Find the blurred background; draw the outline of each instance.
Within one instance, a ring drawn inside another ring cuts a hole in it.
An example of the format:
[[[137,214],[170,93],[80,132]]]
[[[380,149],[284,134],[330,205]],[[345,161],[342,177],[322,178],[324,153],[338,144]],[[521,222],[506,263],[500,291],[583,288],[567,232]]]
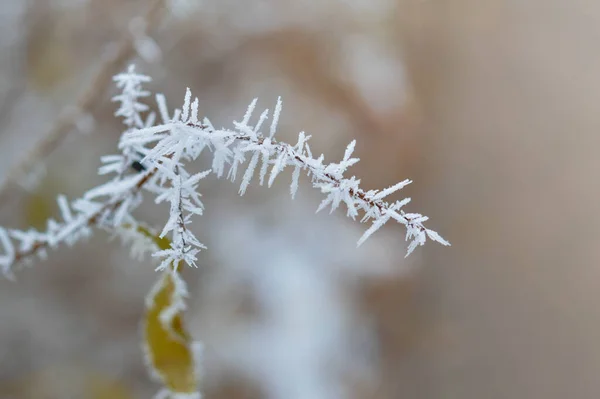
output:
[[[285,174],[272,189],[254,187],[240,200],[236,184],[208,179],[200,186],[208,212],[195,223],[198,237],[210,248],[202,253],[199,269],[184,272],[191,293],[187,321],[191,334],[205,344],[202,390],[206,398],[329,399],[599,398],[600,392],[600,291],[598,286],[600,251],[600,190],[596,187],[600,140],[600,4],[587,0],[296,0],[164,0],[159,11],[152,11],[153,1],[134,0],[3,0],[0,9],[0,179],[4,179],[52,131],[69,131],[47,155],[36,154],[31,172],[17,176],[0,203],[0,225],[14,227],[43,226],[47,217],[57,215],[55,196],[63,192],[73,199],[103,180],[96,175],[100,155],[114,153],[123,126],[113,116],[111,79],[95,79],[106,67],[121,70],[130,62],[154,78],[148,89],[164,93],[172,106],[180,106],[187,85],[200,97],[200,110],[217,126],[230,126],[255,96],[263,108],[272,108],[279,94],[284,100],[279,139],[293,141],[301,129],[312,135],[313,148],[335,161],[354,137],[361,162],[353,170],[365,188],[382,188],[408,177],[415,181],[401,193],[414,199],[408,209],[432,217],[428,225],[453,243],[450,248],[430,243],[405,260],[402,227],[388,225],[357,250],[354,244],[366,227],[336,214],[313,214],[321,197],[304,181],[295,200],[290,200]],[[0,398],[147,398],[159,389],[147,375],[140,347],[140,326],[145,296],[156,277],[153,260],[133,261],[120,243],[99,232],[92,240],[50,254],[49,259],[18,270],[16,282],[0,281]],[[160,227],[168,211],[163,207],[143,207],[138,217]],[[69,124],[69,110],[83,105],[83,112]],[[110,59],[123,50],[119,63]]]

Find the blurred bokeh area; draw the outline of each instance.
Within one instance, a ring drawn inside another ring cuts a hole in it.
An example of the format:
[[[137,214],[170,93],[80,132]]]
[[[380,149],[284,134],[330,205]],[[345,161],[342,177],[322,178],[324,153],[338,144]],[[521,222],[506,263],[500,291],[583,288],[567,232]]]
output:
[[[216,126],[228,127],[241,118],[252,98],[259,97],[259,109],[273,108],[279,95],[284,99],[278,139],[295,143],[300,130],[312,135],[312,149],[332,161],[340,159],[348,142],[357,138],[356,154],[362,161],[351,169],[365,189],[384,188],[408,177],[414,181],[399,194],[413,198],[407,210],[430,216],[427,225],[452,243],[451,248],[429,242],[406,259],[403,226],[389,224],[357,249],[355,243],[368,226],[346,218],[343,212],[314,214],[322,197],[305,178],[294,201],[289,197],[289,173],[284,173],[271,189],[253,184],[244,198],[238,195],[239,183],[210,178],[199,185],[207,211],[192,224],[198,238],[209,247],[200,254],[199,269],[185,269],[190,295],[185,319],[191,335],[204,343],[201,390],[206,399],[597,399],[600,395],[600,194],[600,2],[584,0],[0,0],[0,225],[13,228],[44,227],[47,218],[59,215],[55,197],[63,192],[72,200],[104,180],[97,173],[101,155],[115,153],[123,125],[114,115],[116,90],[110,77],[131,64],[153,78],[147,89],[164,94],[172,107],[180,106],[187,86],[199,97],[200,111]],[[140,344],[144,299],[157,277],[155,259],[132,260],[128,248],[102,231],[86,241],[60,249],[16,270],[16,282],[0,279],[0,399],[150,398],[161,388],[148,377]],[[166,220],[169,206],[143,205],[135,215],[159,229]]]

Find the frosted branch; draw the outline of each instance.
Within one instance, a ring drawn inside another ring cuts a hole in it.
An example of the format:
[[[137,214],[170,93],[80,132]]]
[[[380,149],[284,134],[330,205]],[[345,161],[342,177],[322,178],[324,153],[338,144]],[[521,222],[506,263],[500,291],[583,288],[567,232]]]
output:
[[[388,221],[392,219],[405,226],[408,244],[407,255],[413,252],[416,247],[425,243],[427,238],[445,245],[450,245],[442,236],[422,225],[428,218],[418,213],[405,213],[402,208],[409,203],[410,199],[388,203],[383,199],[410,184],[411,180],[405,180],[381,191],[377,190],[366,191],[359,187],[360,180],[353,176],[348,178],[344,176],[348,168],[360,161],[352,156],[355,146],[355,140],[349,144],[340,162],[324,163],[324,155],[314,158],[308,143],[310,137],[300,132],[296,146],[274,140],[281,109],[281,99],[277,102],[267,134],[263,134],[262,128],[269,115],[268,111],[262,112],[255,125],[250,125],[257,101],[253,99],[240,123],[235,121],[233,129],[215,129],[207,119],[197,122],[198,104],[197,97],[193,102],[191,91],[187,89],[182,109],[174,113],[178,116],[162,124],[125,133],[122,137],[119,147],[124,148],[130,145],[143,145],[144,161],[154,165],[163,164],[174,164],[184,173],[183,162],[195,161],[205,149],[212,151],[214,172],[220,178],[228,167],[227,177],[234,182],[240,166],[246,159],[250,159],[242,178],[239,191],[241,196],[246,192],[258,169],[259,185],[263,184],[268,175],[267,185],[271,186],[278,175],[287,167],[294,167],[290,189],[292,196],[296,193],[301,170],[311,177],[313,187],[318,188],[326,196],[317,211],[327,208],[333,211],[345,203],[347,216],[354,219],[363,211],[361,222],[372,221],[371,226],[358,241],[358,246]],[[171,169],[165,176],[172,181],[175,175]],[[167,109],[162,97],[159,103],[161,109]],[[175,195],[163,191],[163,196]]]
[[[44,256],[47,249],[54,248],[61,243],[71,244],[91,234],[90,228],[95,226],[114,231],[124,224],[133,225],[137,223],[131,212],[141,203],[143,190],[154,194],[156,203],[166,202],[170,204],[169,215],[159,237],[171,234],[171,247],[156,251],[153,255],[161,259],[160,270],[172,265],[176,268],[181,261],[190,266],[196,266],[196,255],[204,246],[187,227],[194,215],[202,215],[204,208],[198,190],[199,182],[211,173],[221,178],[227,171],[227,177],[234,182],[241,166],[249,159],[241,180],[239,194],[244,194],[258,171],[258,184],[271,186],[285,168],[293,168],[290,192],[293,198],[299,186],[300,173],[304,171],[311,179],[312,186],[320,190],[324,197],[316,212],[329,208],[331,212],[345,204],[347,217],[354,219],[362,213],[361,222],[372,222],[358,242],[358,246],[392,219],[406,228],[407,256],[429,239],[445,245],[450,245],[440,235],[424,226],[427,217],[417,213],[407,213],[402,209],[410,202],[410,198],[388,203],[383,199],[410,184],[408,179],[382,190],[363,190],[356,176],[346,177],[346,171],[360,160],[354,157],[355,141],[349,143],[340,162],[325,163],[323,154],[314,158],[309,143],[310,137],[300,132],[295,145],[277,141],[275,137],[283,103],[278,99],[265,135],[262,130],[270,116],[268,110],[261,113],[255,125],[251,121],[257,101],[253,100],[240,122],[233,122],[232,129],[215,129],[208,119],[198,120],[198,101],[188,88],[184,97],[183,107],[170,113],[163,95],[157,95],[156,99],[162,123],[157,124],[155,114],[140,100],[150,95],[141,86],[151,79],[137,73],[131,66],[126,73],[117,75],[114,80],[122,92],[113,99],[120,103],[115,115],[123,118],[126,128],[119,143],[121,154],[103,156],[99,174],[115,174],[111,180],[88,191],[82,198],[70,203],[61,195],[58,200],[63,222],[49,220],[46,231],[21,231],[0,229],[0,242],[3,254],[0,258],[0,266],[7,276],[15,264],[36,255]],[[185,166],[198,158],[205,150],[212,153],[212,169],[191,175]]]
[[[134,182],[121,191],[111,192],[111,198],[105,202],[98,202],[89,200],[84,197],[68,203],[65,197],[59,196],[58,201],[64,221],[60,222],[53,219],[48,220],[46,231],[39,231],[32,229],[25,231],[0,229],[0,240],[4,247],[4,255],[0,257],[0,267],[6,276],[12,276],[12,267],[20,262],[30,260],[36,256],[44,258],[48,249],[55,249],[60,244],[65,243],[71,245],[83,238],[87,238],[92,234],[91,227],[97,227],[112,230],[114,226],[115,215],[121,212],[118,223],[120,226],[124,219],[133,222],[131,217],[125,217],[123,208],[131,209],[138,203],[136,199],[142,187],[157,173],[153,170],[137,177]]]

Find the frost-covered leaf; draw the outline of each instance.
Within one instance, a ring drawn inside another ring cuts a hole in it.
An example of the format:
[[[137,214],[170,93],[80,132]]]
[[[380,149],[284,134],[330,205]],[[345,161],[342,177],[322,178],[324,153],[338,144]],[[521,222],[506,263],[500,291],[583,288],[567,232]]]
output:
[[[178,272],[168,267],[160,276],[158,281],[149,294],[146,303],[146,312],[144,316],[144,347],[146,355],[147,364],[153,376],[161,382],[171,395],[198,395],[198,370],[197,357],[194,351],[194,342],[184,326],[183,315],[185,308],[184,300],[187,295],[185,283]]]

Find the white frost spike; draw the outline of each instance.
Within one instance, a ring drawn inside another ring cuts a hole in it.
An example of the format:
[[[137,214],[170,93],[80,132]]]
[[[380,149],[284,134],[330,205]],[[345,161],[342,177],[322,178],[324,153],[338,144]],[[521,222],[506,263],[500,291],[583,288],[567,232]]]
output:
[[[412,242],[409,244],[405,258],[409,256],[416,248],[417,246],[421,246],[425,244],[426,240],[426,236],[425,232],[421,231],[418,232]]]
[[[180,211],[181,198],[179,194],[181,190],[181,178],[174,178],[171,182],[173,186],[172,190],[173,194],[169,196],[171,205],[170,210],[170,215],[168,220],[159,236],[161,238],[165,237],[167,233],[177,228],[177,223],[179,219],[180,215],[179,209]],[[157,200],[160,198],[158,196]]]
[[[332,194],[330,194],[321,202],[316,211],[316,213],[318,213],[324,209],[333,201],[334,197]]]
[[[98,169],[98,174],[100,175],[104,175],[112,173],[117,173],[121,171],[123,167],[123,161],[121,160],[122,161],[107,164],[102,166]]]
[[[154,112],[150,112],[147,117],[145,122],[144,123],[144,128],[149,128],[155,125],[156,117],[156,113]]]
[[[385,213],[387,214],[382,215],[378,218],[374,220],[370,228],[366,230],[357,243],[357,247],[361,246],[370,236],[378,230],[389,220],[391,216],[390,213]]]
[[[255,134],[258,134],[262,125],[264,122],[268,117],[269,110],[267,109],[262,112],[256,125],[254,129]]]
[[[173,120],[175,121],[180,120],[181,112],[181,110],[179,109],[175,109],[174,111]]]
[[[290,192],[292,199],[294,199],[298,188],[301,168],[298,166],[296,166],[293,173],[292,178],[292,180],[290,188]]]
[[[303,131],[301,131],[298,136],[298,140],[296,145],[294,148],[295,150],[301,154],[305,153],[304,152],[304,144],[306,143],[307,139],[305,136],[305,132]]]
[[[190,110],[191,98],[192,94],[190,88],[187,88],[184,100],[184,104],[182,108],[182,110],[181,121],[185,123],[188,122]]]
[[[121,162],[123,158],[123,156],[121,155],[105,155],[100,158],[102,163],[106,163]]]
[[[243,125],[248,125],[250,119],[257,103],[258,99],[256,98],[254,98],[248,107],[246,112],[241,123]]]
[[[161,117],[163,123],[166,124],[170,122],[171,122],[171,117],[170,119],[169,114],[165,96],[162,94],[156,94],[155,98]]]
[[[261,186],[263,185],[265,181],[265,177],[267,176],[267,172],[269,167],[269,158],[271,154],[269,154],[269,150],[265,150],[262,154],[263,154],[262,159],[262,165],[260,169],[260,174],[258,182]],[[268,138],[264,141],[269,140]]]
[[[72,202],[72,208],[76,211],[80,213],[88,214],[92,214],[98,212],[102,208],[102,204],[98,202],[89,201],[84,199],[77,199]],[[47,230],[52,230],[49,226]],[[53,222],[50,219],[49,222]]]
[[[245,161],[245,158],[244,153],[240,151],[235,151],[234,156],[227,178],[232,182],[234,182],[237,176],[237,174],[238,166]]]
[[[278,97],[278,98],[275,109],[273,115],[273,119],[270,128],[269,134],[269,138],[273,138],[276,132],[280,116],[282,109],[282,101],[281,97]]]
[[[393,206],[394,211],[395,210],[398,210],[405,206],[406,205],[411,202],[412,198],[408,197],[400,201],[396,201]],[[397,213],[393,213],[395,214],[392,214],[392,217],[398,220],[397,216],[396,218]]]
[[[441,244],[446,246],[450,246],[450,243],[442,237],[436,232],[432,230],[428,229],[426,229],[427,236],[432,240],[437,242]]]
[[[309,159],[313,159],[312,150],[311,152],[310,146],[307,141],[312,136],[308,136],[305,141],[306,145],[305,143],[306,154]],[[305,132],[301,132],[302,134]]]
[[[343,156],[343,161],[348,161],[353,153],[355,148],[356,142],[356,140],[354,140],[350,142],[345,151],[344,158]]]
[[[372,200],[376,201],[382,199],[391,194],[403,188],[412,183],[412,181],[408,179],[405,180],[387,188],[379,192],[372,197]]]
[[[65,196],[60,194],[57,198],[57,202],[59,206],[60,211],[63,218],[66,223],[70,223],[73,219],[73,215],[72,214],[67,200]]]
[[[87,200],[103,196],[118,194],[125,192],[129,190],[133,187],[139,182],[140,178],[139,176],[134,175],[119,181],[111,181],[88,191],[83,197]]]
[[[358,215],[358,210],[357,210],[354,198],[349,195],[343,200],[346,204],[348,209],[347,212],[347,217],[349,217],[353,220],[355,220]]]
[[[121,94],[113,97],[111,101],[120,102],[120,106],[114,115],[124,117],[124,123],[130,128],[143,128],[144,126],[140,113],[148,110],[148,105],[139,102],[139,99],[148,96],[149,92],[142,90],[142,84],[151,81],[150,77],[135,73],[135,65],[130,65],[127,72],[116,75],[113,79],[115,81],[118,88],[122,89]]]
[[[198,122],[198,113],[199,101],[197,97],[196,97],[191,105],[191,113],[190,122],[194,124],[197,124]]]
[[[146,145],[153,142],[157,142],[167,137],[168,137],[168,131],[174,127],[169,124],[165,125],[157,126],[145,129],[142,131],[135,131],[127,132],[123,134],[119,143],[119,149],[123,150],[129,146],[141,146]]]
[[[244,195],[251,180],[258,162],[260,153],[257,150],[253,155],[247,168],[244,174],[242,182],[240,186],[239,193],[240,195]]]
[[[268,183],[268,187],[270,188],[274,182],[274,181],[277,176],[283,169],[285,165],[284,160],[286,157],[286,152],[282,151],[279,156],[276,160],[271,172]]]

